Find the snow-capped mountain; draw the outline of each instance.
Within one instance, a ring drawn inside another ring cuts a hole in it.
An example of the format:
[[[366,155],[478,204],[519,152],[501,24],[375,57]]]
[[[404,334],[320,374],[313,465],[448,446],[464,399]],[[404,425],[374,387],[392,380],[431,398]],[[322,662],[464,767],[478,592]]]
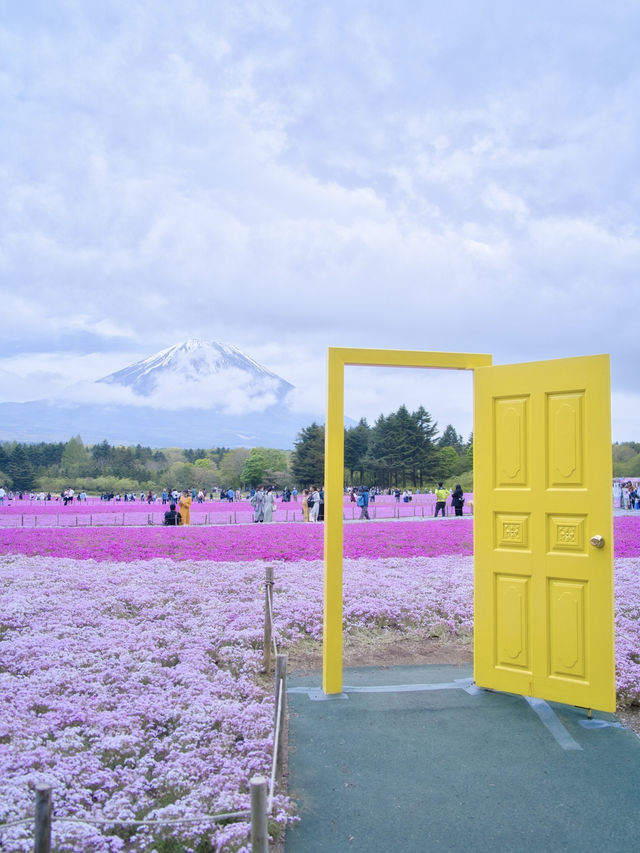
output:
[[[243,384],[252,389],[269,389],[279,399],[294,388],[293,386],[231,345],[212,341],[190,339],[159,352],[103,378],[98,381],[126,386],[139,395],[147,397],[158,391],[161,384],[168,379],[175,379],[182,386],[186,383],[201,384],[211,378],[219,378],[226,373],[235,373],[234,382],[241,378]]]
[[[292,448],[299,430],[313,421],[323,422],[323,413],[292,412],[287,405],[287,394],[294,389],[291,384],[230,345],[193,339],[170,347],[94,382],[78,383],[60,398],[18,403],[0,403],[0,440],[37,441],[65,441],[78,433],[89,445],[106,439],[113,444],[138,444],[160,447],[266,446],[287,449]]]

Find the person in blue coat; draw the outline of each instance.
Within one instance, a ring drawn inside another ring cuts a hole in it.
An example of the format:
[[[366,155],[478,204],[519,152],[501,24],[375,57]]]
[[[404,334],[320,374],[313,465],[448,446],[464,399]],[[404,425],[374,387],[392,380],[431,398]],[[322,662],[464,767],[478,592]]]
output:
[[[367,486],[364,486],[362,494],[358,497],[357,504],[361,509],[360,519],[371,520],[368,512],[369,498],[369,490]]]

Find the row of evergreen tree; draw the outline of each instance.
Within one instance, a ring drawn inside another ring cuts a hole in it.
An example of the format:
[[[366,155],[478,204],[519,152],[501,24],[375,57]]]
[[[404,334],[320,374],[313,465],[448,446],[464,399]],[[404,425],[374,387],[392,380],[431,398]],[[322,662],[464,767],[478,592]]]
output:
[[[387,416],[381,415],[371,427],[364,418],[355,427],[345,428],[345,449],[344,454],[345,482],[354,485],[376,485],[384,489],[409,486],[417,488],[454,478],[470,489],[472,482],[473,452],[472,435],[466,442],[451,424],[437,438],[438,428],[431,415],[422,407],[411,413],[402,405],[398,410]],[[324,427],[316,423],[302,430],[294,450],[291,466],[295,481],[303,483],[321,483],[324,475]]]
[[[314,423],[301,431],[292,452],[260,447],[250,449],[221,447],[191,449],[167,448],[160,450],[142,446],[113,446],[106,441],[86,447],[79,435],[66,442],[48,443],[5,442],[0,444],[0,486],[19,492],[42,491],[56,493],[68,487],[95,492],[119,492],[191,486],[208,490],[214,487],[243,488],[267,482],[282,488],[295,485],[301,488],[313,483],[321,484],[324,476],[324,426]],[[424,407],[410,414],[402,405],[398,411],[379,418],[372,427],[363,419],[354,427],[345,429],[345,482],[352,484],[374,484],[384,487],[420,487],[435,480],[470,474],[472,466],[471,439],[466,443],[451,425],[437,438],[437,426]]]

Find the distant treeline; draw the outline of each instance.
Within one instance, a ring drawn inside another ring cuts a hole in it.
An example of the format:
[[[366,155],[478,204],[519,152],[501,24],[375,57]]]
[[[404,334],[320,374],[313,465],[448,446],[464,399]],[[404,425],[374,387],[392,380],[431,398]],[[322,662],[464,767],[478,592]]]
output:
[[[640,477],[640,443],[631,441],[630,442],[614,443],[612,448],[613,464],[613,477]]]
[[[114,446],[106,442],[86,446],[79,435],[59,443],[0,442],[0,483],[5,489],[24,492],[39,491],[58,493],[69,487],[91,493],[120,492],[190,487],[203,488],[246,488],[263,482],[280,488],[322,483],[324,475],[324,427],[314,423],[300,431],[293,452],[261,447],[232,449],[223,447],[190,449],[173,448],[157,449],[141,446]],[[363,418],[356,426],[345,429],[345,483],[351,485],[376,485],[383,488],[432,486],[436,481],[461,482],[466,491],[472,489],[473,436],[466,440],[449,424],[440,435],[430,414],[423,407],[411,413],[402,405],[396,412],[378,418],[372,426]],[[613,444],[613,476],[640,476],[640,444],[635,442]]]
[[[113,446],[108,441],[86,446],[79,434],[65,443],[0,443],[0,485],[17,492],[40,491],[58,493],[69,487],[95,494],[191,487],[202,488],[244,488],[266,483],[280,488],[322,483],[324,474],[324,427],[314,423],[300,432],[293,452],[261,447],[231,449],[224,447],[188,449],[174,448],[154,449],[143,446]],[[402,405],[398,411],[379,418],[372,427],[363,419],[354,427],[345,429],[345,483],[400,487],[432,485],[436,479],[465,478],[469,487],[472,467],[472,442],[464,440],[450,424],[437,439],[437,426],[423,407],[412,414]]]

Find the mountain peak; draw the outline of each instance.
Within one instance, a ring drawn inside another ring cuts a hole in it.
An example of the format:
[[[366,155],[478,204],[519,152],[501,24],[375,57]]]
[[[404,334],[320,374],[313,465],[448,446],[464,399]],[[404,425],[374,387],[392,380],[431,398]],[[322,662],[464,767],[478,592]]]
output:
[[[212,378],[237,377],[243,385],[256,389],[266,386],[280,398],[293,388],[291,384],[246,355],[234,345],[212,341],[191,338],[163,350],[103,378],[98,381],[128,387],[137,395],[146,397],[150,396],[162,385],[178,383],[183,387],[185,383],[197,386]]]

